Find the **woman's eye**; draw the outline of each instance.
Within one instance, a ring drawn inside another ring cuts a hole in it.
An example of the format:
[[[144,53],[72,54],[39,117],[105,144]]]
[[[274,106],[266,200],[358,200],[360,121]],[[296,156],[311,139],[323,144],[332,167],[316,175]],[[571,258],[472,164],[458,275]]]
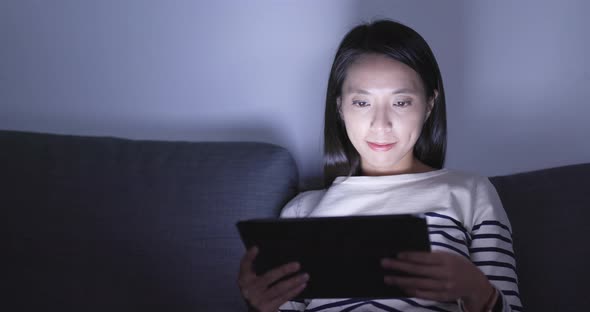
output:
[[[403,107],[405,107],[411,105],[411,101],[396,101],[395,103],[394,101],[394,106]]]
[[[351,103],[356,106],[363,107],[369,106],[369,103],[365,101],[362,101],[356,100]]]

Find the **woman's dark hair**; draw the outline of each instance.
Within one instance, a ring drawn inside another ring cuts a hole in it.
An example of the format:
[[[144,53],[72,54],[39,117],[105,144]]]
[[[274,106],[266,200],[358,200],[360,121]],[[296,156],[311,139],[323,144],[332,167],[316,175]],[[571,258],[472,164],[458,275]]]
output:
[[[325,111],[324,138],[324,183],[327,188],[337,176],[352,176],[361,175],[360,156],[348,138],[345,126],[338,109],[337,99],[341,94],[348,67],[362,55],[369,54],[377,54],[384,55],[407,65],[417,72],[423,83],[427,99],[435,96],[435,90],[438,92],[430,116],[424,124],[421,135],[414,146],[414,156],[427,165],[439,169],[443,167],[446,148],[446,125],[445,96],[441,74],[434,55],[425,40],[414,30],[397,22],[386,20],[380,20],[372,23],[359,25],[350,31],[343,39],[338,49],[331,69],[327,91]]]

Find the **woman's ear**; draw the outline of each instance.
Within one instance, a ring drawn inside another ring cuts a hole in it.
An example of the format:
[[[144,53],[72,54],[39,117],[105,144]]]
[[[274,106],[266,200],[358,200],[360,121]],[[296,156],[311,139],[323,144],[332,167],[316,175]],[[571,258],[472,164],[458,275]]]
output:
[[[429,117],[434,107],[436,100],[438,97],[438,90],[435,89],[434,91],[434,95],[428,99],[426,116],[425,120],[427,120]]]
[[[344,121],[343,115],[342,113],[341,98],[340,96],[336,98],[337,110],[341,120]]]

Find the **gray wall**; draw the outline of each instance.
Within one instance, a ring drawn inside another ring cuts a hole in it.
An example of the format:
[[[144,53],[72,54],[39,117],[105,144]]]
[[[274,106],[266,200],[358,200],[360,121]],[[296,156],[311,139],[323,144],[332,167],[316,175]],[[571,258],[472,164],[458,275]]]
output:
[[[59,0],[53,1],[1,0],[0,8],[0,128],[74,134],[106,135],[144,139],[193,140],[255,140],[279,144],[289,149],[297,161],[305,188],[317,186],[321,169],[323,106],[327,77],[336,46],[346,31],[359,22],[379,17],[389,17],[408,24],[424,36],[436,54],[445,80],[449,120],[449,142],[447,166],[487,175],[501,174],[573,163],[590,161],[590,144],[586,139],[590,126],[586,121],[590,106],[584,93],[590,88],[588,20],[582,17],[590,9],[587,1],[436,1],[364,1],[360,0],[286,1],[185,1],[107,0],[101,1]]]
[[[573,163],[590,162],[590,97],[588,93],[590,89],[590,18],[590,2],[585,0],[545,1],[530,0],[524,1],[503,0],[499,1],[466,1],[464,14],[466,23],[464,42],[465,66],[463,101],[459,104],[461,108],[454,111],[460,119],[458,128],[451,134],[453,143],[449,152],[452,165],[489,175],[536,169]]]

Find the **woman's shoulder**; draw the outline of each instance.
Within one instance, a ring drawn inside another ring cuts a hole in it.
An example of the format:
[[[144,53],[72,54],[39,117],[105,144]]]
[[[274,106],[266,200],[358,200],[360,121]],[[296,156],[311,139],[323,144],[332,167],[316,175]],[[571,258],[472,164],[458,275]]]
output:
[[[446,183],[451,186],[462,187],[473,190],[484,188],[488,188],[492,185],[488,178],[488,177],[478,174],[471,172],[461,170],[445,168],[443,176],[442,174],[437,177]]]
[[[488,177],[472,173],[456,170],[450,170],[449,179],[454,181],[454,185],[461,185],[467,190],[470,195],[473,210],[472,215],[472,224],[477,225],[490,220],[501,222],[509,228],[511,228],[508,218],[504,209],[500,198],[494,186],[491,182]]]
[[[326,189],[321,189],[317,190],[311,190],[302,192],[297,195],[285,205],[281,212],[280,218],[306,217],[311,211],[320,201],[326,192]]]

